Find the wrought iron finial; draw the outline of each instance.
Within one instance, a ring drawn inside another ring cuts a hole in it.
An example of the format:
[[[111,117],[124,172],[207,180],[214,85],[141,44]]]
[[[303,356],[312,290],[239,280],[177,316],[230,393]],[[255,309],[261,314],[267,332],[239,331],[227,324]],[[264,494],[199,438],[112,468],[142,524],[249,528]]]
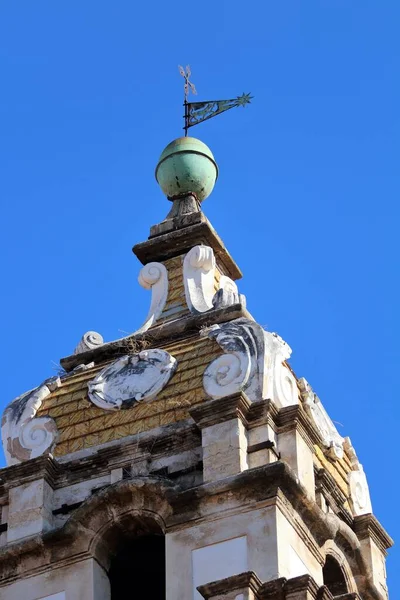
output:
[[[197,92],[195,86],[189,79],[191,75],[191,70],[189,65],[186,66],[186,70],[181,66],[179,64],[179,70],[181,75],[184,79],[185,80],[184,87],[184,100],[186,104],[188,97],[190,91],[193,95],[197,95]]]
[[[186,70],[179,66],[180,75],[185,79],[184,88],[184,106],[185,110],[184,121],[185,136],[187,136],[189,128],[213,117],[232,108],[241,106],[244,107],[251,102],[252,95],[243,93],[242,95],[232,99],[198,102],[188,102],[188,98],[190,91],[195,95],[198,95],[194,85],[189,79],[191,75],[190,65],[186,65]]]
[[[187,136],[187,132],[188,128],[187,124],[188,120],[188,98],[190,91],[193,95],[197,95],[197,91],[194,84],[189,80],[191,73],[190,65],[186,65],[186,69],[179,65],[179,69],[180,75],[185,79],[184,88],[184,97],[185,117],[184,115],[185,121],[185,136]]]

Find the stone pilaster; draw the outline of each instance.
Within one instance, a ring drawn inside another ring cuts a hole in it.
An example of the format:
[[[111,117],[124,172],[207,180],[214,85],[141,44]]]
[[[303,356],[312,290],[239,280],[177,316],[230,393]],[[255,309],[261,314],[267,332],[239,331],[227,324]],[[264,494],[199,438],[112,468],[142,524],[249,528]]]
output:
[[[313,460],[314,449],[312,441],[308,434],[309,424],[308,420],[301,405],[295,405],[282,408],[279,413],[278,422],[279,429],[278,442],[278,449],[282,459],[292,468],[311,497],[315,499],[315,484]]]
[[[372,576],[373,582],[384,598],[388,598],[388,591],[386,583],[386,570],[385,565],[386,549],[392,546],[393,541],[377,520],[372,514],[367,514],[354,517],[354,530],[360,542],[363,557],[367,564],[367,567]]]
[[[247,437],[246,433],[247,417],[250,406],[250,402],[244,394],[235,394],[227,397],[206,402],[190,410],[190,414],[202,432],[203,464],[203,474],[204,482],[210,482],[237,474],[247,469]]]

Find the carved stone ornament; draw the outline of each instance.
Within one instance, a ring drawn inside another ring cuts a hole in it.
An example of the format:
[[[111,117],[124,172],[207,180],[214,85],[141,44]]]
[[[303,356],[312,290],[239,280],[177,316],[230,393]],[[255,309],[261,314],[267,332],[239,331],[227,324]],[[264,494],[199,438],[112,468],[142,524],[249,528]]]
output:
[[[60,377],[54,377],[47,380],[40,386],[28,392],[17,398],[8,405],[4,412],[2,420],[2,438],[3,448],[8,465],[13,465],[39,456],[47,451],[51,452],[57,440],[58,433],[55,421],[49,417],[34,417],[41,406],[44,399],[53,391],[61,385]]]
[[[308,414],[314,423],[322,439],[323,444],[326,448],[326,453],[331,459],[336,460],[343,458],[344,451],[343,448],[343,439],[338,432],[335,426],[323,406],[319,398],[313,391],[310,385],[305,378],[301,378],[298,382],[304,406]]]
[[[209,397],[216,399],[243,391],[252,402],[269,397],[279,407],[298,403],[296,380],[293,375],[283,362],[290,354],[290,348],[278,335],[269,332],[265,332],[261,326],[255,322],[245,318],[240,318],[230,322],[212,326],[201,333],[214,339],[226,353],[214,360],[205,370],[203,380],[203,386]]]
[[[104,369],[88,384],[90,400],[98,407],[108,410],[126,409],[131,407],[137,402],[154,398],[165,386],[176,370],[177,360],[167,352],[160,349],[151,349],[132,355],[125,355],[112,363]]]
[[[103,345],[104,341],[102,335],[94,331],[88,331],[83,335],[81,340],[74,350],[74,354],[79,354],[98,347]]]
[[[353,514],[353,516],[357,516],[365,514],[372,513],[372,507],[370,497],[369,488],[363,467],[359,462],[355,451],[351,443],[350,438],[346,437],[344,441],[344,448],[347,455],[351,461],[352,471],[348,474],[350,494],[350,502]]]
[[[141,269],[138,279],[139,283],[143,288],[152,290],[152,295],[150,308],[144,324],[134,333],[140,333],[149,329],[161,315],[167,300],[168,292],[168,273],[166,268],[162,263],[154,262],[150,262]]]
[[[238,288],[236,284],[233,280],[226,276],[222,275],[220,278],[220,288],[214,295],[212,302],[214,308],[221,308],[229,306],[236,304],[241,303],[244,308],[246,305],[246,300],[245,296],[239,293]]]
[[[186,301],[190,311],[193,313],[202,313],[208,311],[213,307],[213,299],[215,291],[215,257],[211,247],[199,245],[192,248],[186,255],[183,264],[183,273]]]
[[[185,257],[183,265],[183,275],[184,281],[186,302],[189,309],[193,314],[203,313],[213,308],[220,308],[230,306],[240,302],[244,307],[246,301],[244,296],[239,293],[236,283],[231,279],[223,274],[220,278],[219,289],[215,293],[215,279],[216,265],[213,248],[203,245],[199,245],[192,248]]]

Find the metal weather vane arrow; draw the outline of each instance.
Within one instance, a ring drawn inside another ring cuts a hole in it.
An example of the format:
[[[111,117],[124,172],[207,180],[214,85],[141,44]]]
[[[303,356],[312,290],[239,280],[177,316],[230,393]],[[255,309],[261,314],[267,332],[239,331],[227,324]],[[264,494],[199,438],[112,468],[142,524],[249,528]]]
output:
[[[190,92],[195,95],[198,95],[194,85],[189,79],[191,75],[190,65],[187,65],[186,70],[179,66],[180,73],[185,80],[184,89],[184,101],[185,113],[184,117],[185,123],[184,128],[186,137],[189,128],[220,114],[232,108],[241,106],[244,107],[251,102],[252,96],[244,93],[236,98],[224,100],[217,100],[198,102],[188,102],[188,97]]]

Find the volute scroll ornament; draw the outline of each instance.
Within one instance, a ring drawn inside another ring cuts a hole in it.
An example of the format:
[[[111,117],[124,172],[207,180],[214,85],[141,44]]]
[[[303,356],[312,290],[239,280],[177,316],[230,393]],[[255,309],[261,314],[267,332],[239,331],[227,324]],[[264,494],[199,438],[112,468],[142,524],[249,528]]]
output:
[[[213,307],[213,298],[215,290],[215,258],[212,248],[204,245],[196,245],[185,256],[183,264],[183,275],[186,301],[190,311],[195,314],[205,312],[209,310]]]
[[[241,318],[205,329],[201,334],[215,340],[225,353],[216,359],[206,368],[203,378],[203,385],[206,392],[211,398],[218,399],[243,390],[252,402],[267,398],[275,402],[278,407],[285,406],[298,403],[296,381],[292,373],[283,363],[290,355],[291,351],[288,345],[276,334],[264,331],[260,325],[250,319]]]
[[[139,283],[143,288],[152,290],[152,296],[150,308],[144,324],[134,333],[140,333],[149,329],[161,315],[167,300],[168,292],[168,273],[166,268],[162,263],[154,262],[150,262],[141,269],[138,279]]]
[[[352,468],[348,475],[350,494],[350,502],[352,510],[354,516],[359,516],[365,514],[372,513],[372,507],[370,497],[368,482],[362,465],[359,461],[351,442],[350,438],[346,437],[343,444],[347,455],[350,459]]]
[[[87,331],[82,337],[79,343],[74,350],[74,354],[78,354],[94,349],[103,345],[104,343],[103,337],[98,332],[94,331]]]
[[[8,405],[4,412],[2,420],[2,438],[3,448],[8,465],[13,465],[39,456],[52,450],[56,443],[58,435],[56,423],[51,417],[35,417],[45,398],[61,385],[60,377],[54,377],[47,380],[40,386],[18,397]]]
[[[130,409],[137,402],[154,398],[165,386],[174,373],[177,367],[177,360],[167,352],[160,349],[150,349],[136,354],[122,356],[104,369],[88,384],[89,398],[96,406],[106,410]]]

